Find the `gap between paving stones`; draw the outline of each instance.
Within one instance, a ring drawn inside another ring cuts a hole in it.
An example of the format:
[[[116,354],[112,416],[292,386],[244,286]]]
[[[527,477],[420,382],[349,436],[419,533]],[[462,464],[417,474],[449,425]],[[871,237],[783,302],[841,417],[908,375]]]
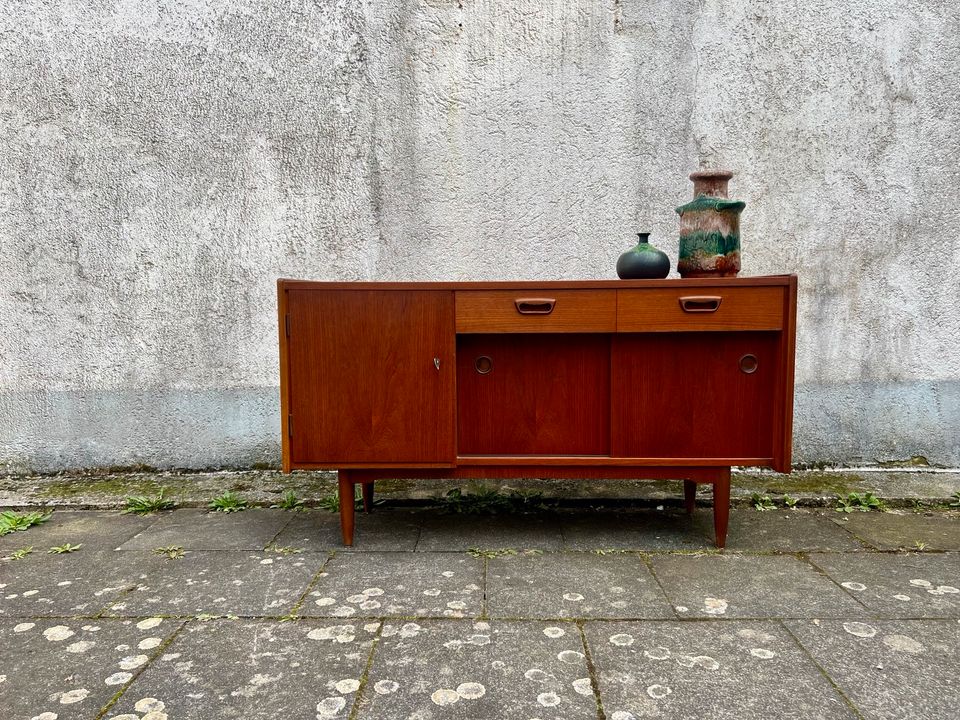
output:
[[[175,639],[184,629],[190,621],[186,621],[180,623],[166,640],[160,644],[152,655],[148,656],[148,661],[136,669],[131,678],[124,684],[98,713],[93,720],[102,720],[106,715],[117,703],[124,694],[149,667],[159,658],[165,653],[167,648],[172,644]]]
[[[782,619],[776,621],[786,632],[801,651],[831,686],[836,693],[841,697],[849,710],[860,720],[866,720],[859,710],[822,665],[799,639],[796,634],[792,631]]]

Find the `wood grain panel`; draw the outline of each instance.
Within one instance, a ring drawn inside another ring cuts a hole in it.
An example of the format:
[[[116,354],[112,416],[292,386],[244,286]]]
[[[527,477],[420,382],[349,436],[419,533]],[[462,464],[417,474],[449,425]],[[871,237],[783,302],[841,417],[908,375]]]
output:
[[[458,333],[500,333],[613,332],[616,327],[616,292],[612,290],[558,290],[545,287],[539,288],[498,291],[465,291],[456,293],[456,327]],[[548,299],[554,301],[553,308],[549,314],[522,314],[517,307],[517,301],[524,299]]]
[[[455,455],[455,360],[453,294],[448,291],[384,291],[288,290],[286,301],[291,335],[287,341],[291,463],[452,462]],[[434,357],[439,359],[440,369],[435,368]]]
[[[483,454],[514,455],[609,455],[609,397],[610,373],[609,336],[576,334],[556,335],[459,335],[457,343],[458,416],[458,447],[460,455]],[[491,368],[487,374],[478,373],[475,362],[481,357],[490,358]]]
[[[732,287],[716,285],[692,289],[670,288],[656,288],[648,290],[622,290],[617,292],[617,331],[622,332],[720,331],[743,330],[780,330],[784,322],[784,289],[780,287]],[[681,300],[686,298],[719,298],[719,304],[714,312],[684,311]]]
[[[781,370],[779,333],[767,332],[717,333],[626,334],[615,336],[612,349],[612,402],[611,437],[612,455],[619,457],[727,458],[726,464],[749,464],[750,459],[771,458],[774,453],[774,424],[775,390]],[[755,355],[758,361],[756,372],[749,374],[740,371],[739,360],[746,354]]]

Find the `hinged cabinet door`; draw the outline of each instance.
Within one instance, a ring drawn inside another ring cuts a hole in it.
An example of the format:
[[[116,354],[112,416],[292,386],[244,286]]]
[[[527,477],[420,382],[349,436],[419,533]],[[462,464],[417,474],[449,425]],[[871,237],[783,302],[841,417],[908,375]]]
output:
[[[288,391],[290,459],[293,464],[332,465],[395,463],[451,463],[455,456],[455,346],[453,293],[446,291],[382,290],[293,290],[287,290],[288,346]]]

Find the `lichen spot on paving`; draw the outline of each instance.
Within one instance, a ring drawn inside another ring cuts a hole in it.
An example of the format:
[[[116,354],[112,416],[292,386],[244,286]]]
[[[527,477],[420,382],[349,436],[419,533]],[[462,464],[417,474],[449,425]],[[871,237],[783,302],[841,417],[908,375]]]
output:
[[[593,692],[590,677],[576,679],[572,683],[572,687],[577,694],[584,695],[591,695]]]
[[[138,712],[144,713],[147,712],[162,712],[165,708],[165,703],[153,697],[147,697],[139,699],[135,704],[134,709]]]
[[[725,614],[728,608],[728,600],[721,598],[706,597],[704,600],[704,611],[706,614],[717,615]]]
[[[323,720],[337,715],[346,705],[346,700],[342,697],[329,697],[320,701],[316,707],[316,716],[318,720]]]
[[[875,628],[867,624],[858,622],[845,622],[843,626],[844,631],[851,635],[862,638],[871,638],[875,636],[877,632]]]
[[[579,593],[568,592],[563,595],[564,600],[572,602],[579,602],[584,600],[584,596]]]
[[[543,630],[543,634],[549,638],[556,639],[564,636],[566,633],[564,629],[559,627],[553,626],[548,626]]]
[[[754,657],[766,660],[771,659],[775,656],[774,652],[768,649],[760,648],[754,648],[750,650],[750,654]]]
[[[385,695],[394,693],[399,688],[399,684],[395,681],[389,680],[381,680],[374,684],[374,691],[378,694]]]
[[[634,643],[634,639],[632,635],[624,633],[620,633],[611,636],[609,639],[610,643],[617,646],[629,646]]]
[[[163,621],[163,619],[158,617],[151,617],[153,618],[148,618],[137,623],[136,627],[141,630],[146,630],[151,629],[160,625]]]
[[[49,641],[54,642],[59,642],[67,639],[76,633],[66,626],[58,625],[47,629],[43,633],[44,637]]]
[[[569,664],[576,664],[585,658],[584,654],[577,651],[566,650],[559,653],[557,657],[560,661]]]
[[[128,672],[118,672],[112,674],[106,678],[105,677],[104,683],[109,686],[122,685],[132,679],[132,673]]]
[[[911,637],[899,634],[886,635],[883,639],[883,643],[894,650],[911,654],[920,654],[926,649],[922,644]]]
[[[456,691],[451,689],[442,688],[435,691],[431,694],[431,699],[433,703],[439,706],[445,706],[454,704],[460,700],[460,696]]]
[[[82,688],[78,688],[65,692],[60,695],[59,702],[62,704],[72,704],[81,702],[89,696],[89,690]]]
[[[866,590],[866,585],[858,582],[852,581],[846,581],[842,583],[841,582],[841,586],[849,590],[860,592]]]
[[[672,689],[670,687],[660,684],[655,684],[647,687],[646,692],[649,697],[653,699],[661,699],[672,693]]]

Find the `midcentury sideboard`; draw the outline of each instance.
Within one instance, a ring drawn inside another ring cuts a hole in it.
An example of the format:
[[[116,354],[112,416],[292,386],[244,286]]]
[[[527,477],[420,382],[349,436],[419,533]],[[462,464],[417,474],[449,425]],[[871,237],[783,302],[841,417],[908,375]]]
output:
[[[728,522],[731,466],[766,466],[790,472],[797,279],[791,275],[769,277],[623,281],[412,283],[330,283],[280,279],[278,285],[283,469],[338,469],[342,542],[353,545],[355,484],[362,484],[364,508],[371,509],[374,481],[383,478],[631,478],[683,480],[686,508],[693,513],[697,484],[712,484],[716,546],[724,547]]]

